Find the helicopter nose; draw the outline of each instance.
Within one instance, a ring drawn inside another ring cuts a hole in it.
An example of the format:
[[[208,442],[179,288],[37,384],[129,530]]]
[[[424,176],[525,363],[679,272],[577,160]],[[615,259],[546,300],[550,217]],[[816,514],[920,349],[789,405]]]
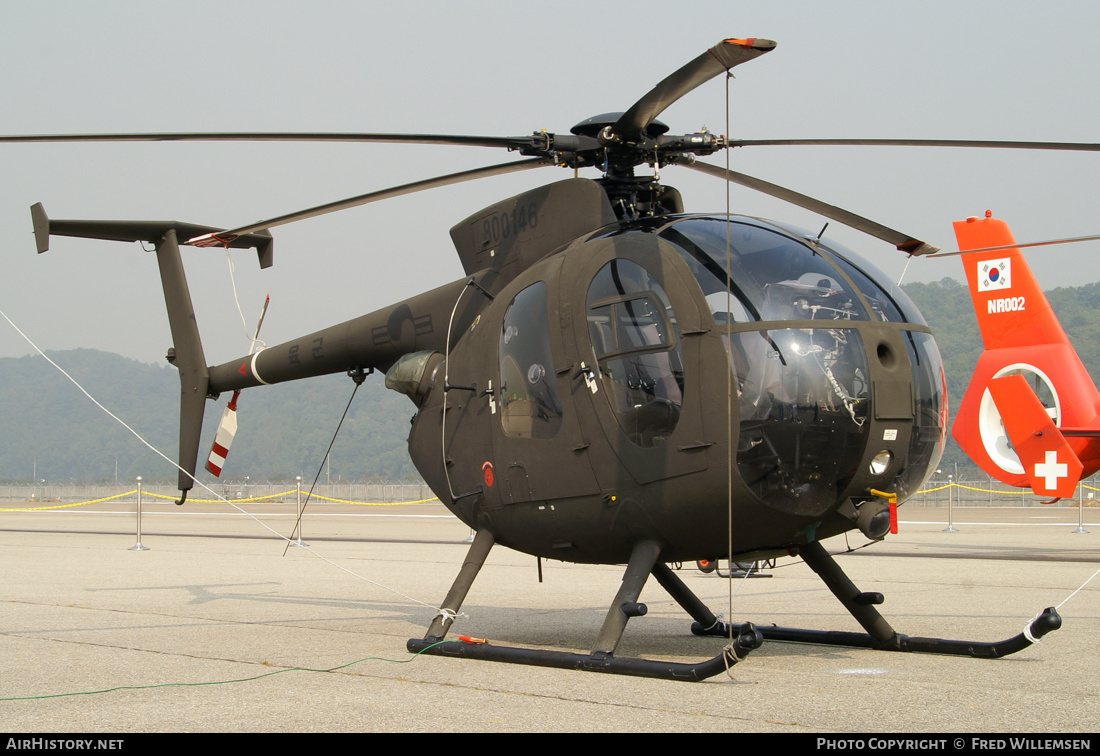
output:
[[[740,390],[740,421],[737,455],[738,469],[743,480],[767,507],[791,514],[813,517],[822,515],[840,503],[842,493],[858,472],[869,437],[871,397],[867,354],[858,328],[789,328],[731,334],[726,344]]]

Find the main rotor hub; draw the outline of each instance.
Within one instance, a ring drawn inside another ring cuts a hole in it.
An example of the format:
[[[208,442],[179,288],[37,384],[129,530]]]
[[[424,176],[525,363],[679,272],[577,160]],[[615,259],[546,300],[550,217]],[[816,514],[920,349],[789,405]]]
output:
[[[588,118],[573,126],[570,131],[574,135],[598,138],[605,128],[611,127],[619,121],[623,114],[622,112],[610,112]],[[655,138],[668,132],[669,127],[661,121],[655,119],[645,127],[644,136],[648,138]]]

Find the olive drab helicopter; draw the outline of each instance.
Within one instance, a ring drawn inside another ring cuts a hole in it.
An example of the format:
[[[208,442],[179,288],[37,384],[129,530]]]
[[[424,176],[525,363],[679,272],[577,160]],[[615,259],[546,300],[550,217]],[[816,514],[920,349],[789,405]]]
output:
[[[302,140],[490,146],[520,153],[519,160],[398,186],[230,230],[174,222],[50,220],[40,204],[31,209],[39,252],[47,250],[51,234],[154,243],[174,342],[168,357],[181,376],[179,504],[193,485],[205,402],[221,393],[345,371],[358,382],[374,370],[386,372],[386,386],[406,394],[417,407],[408,438],[409,456],[443,504],[476,532],[466,560],[424,637],[408,641],[410,652],[672,679],[701,680],[728,668],[769,639],[985,657],[1014,653],[1061,625],[1056,611],[1047,608],[1022,635],[997,643],[910,637],[897,633],[876,609],[883,595],[859,591],[821,544],[851,529],[880,540],[896,525],[896,505],[914,494],[939,461],[948,428],[944,368],[929,327],[907,296],[854,254],[785,224],[742,216],[686,213],[678,190],[634,170],[683,166],[778,197],[889,242],[909,256],[936,252],[929,244],[807,196],[697,159],[728,149],[763,144],[881,144],[1095,150],[1097,145],[909,140],[734,140],[706,131],[675,136],[657,118],[668,106],[707,81],[774,49],[774,41],[727,38],[669,76],[626,110],[587,118],[566,134],[540,132],[518,137],[399,134],[121,134],[3,137],[0,141]],[[465,276],[446,285],[343,323],[215,366],[206,362],[180,257],[180,245],[256,248],[262,268],[272,264],[271,227],[420,190],[545,166],[599,170],[598,179],[572,177],[505,199],[461,221],[450,230]],[[627,566],[589,654],[445,639],[478,572],[495,543],[544,559]],[[681,561],[728,559],[743,562],[797,554],[811,566],[866,632],[837,633],[721,622],[668,566]],[[698,663],[674,663],[614,654],[629,620],[647,613],[639,596],[650,575],[688,612],[694,633],[728,639],[717,656]]]

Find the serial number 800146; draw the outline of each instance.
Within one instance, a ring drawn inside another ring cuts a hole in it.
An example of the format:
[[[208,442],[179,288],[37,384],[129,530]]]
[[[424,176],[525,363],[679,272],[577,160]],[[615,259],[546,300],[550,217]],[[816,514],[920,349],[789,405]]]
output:
[[[524,205],[520,205],[507,212],[499,213],[487,218],[483,222],[483,245],[494,245],[506,240],[512,236],[528,229],[537,227],[538,219],[537,206],[533,201]]]

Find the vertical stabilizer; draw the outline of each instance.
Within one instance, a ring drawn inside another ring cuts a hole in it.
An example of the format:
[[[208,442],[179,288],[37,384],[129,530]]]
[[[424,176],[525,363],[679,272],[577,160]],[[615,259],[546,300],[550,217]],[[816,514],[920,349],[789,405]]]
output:
[[[1100,446],[1095,438],[1068,432],[1067,426],[1078,430],[1096,427],[1100,409],[1100,394],[1069,340],[1019,248],[1007,224],[987,214],[985,218],[972,217],[954,224],[968,283],[985,348],[959,408],[951,433],[969,457],[990,475],[1009,485],[1034,488],[1037,494],[1063,496],[1074,487],[1081,475],[1088,476],[1100,468]],[[1048,450],[1071,466],[1049,468],[1067,474],[1036,477],[1035,464],[1045,471]],[[990,390],[995,381],[1013,388],[1001,388],[996,395]],[[1020,376],[1012,382],[999,381],[1007,376]]]
[[[179,370],[181,385],[179,452],[178,488],[184,495],[178,503],[182,503],[188,490],[193,487],[193,478],[196,468],[203,417],[209,386],[209,375],[174,228],[169,230],[155,245],[174,348],[173,364]]]
[[[210,375],[205,359],[180,253],[179,238],[187,239],[216,232],[217,228],[173,221],[88,220],[51,220],[40,202],[30,208],[38,253],[48,251],[51,236],[79,237],[127,242],[144,241],[155,245],[157,257],[174,347],[169,351],[168,360],[179,369],[181,383],[179,468],[178,486],[183,495],[177,504],[182,504],[194,482],[204,410],[210,387]],[[259,231],[235,237],[224,244],[229,248],[257,248],[261,267],[271,266],[273,243],[268,231]]]
[[[1000,348],[1062,343],[1068,344],[1069,340],[1021,252],[1017,247],[964,254],[962,258],[986,351]],[[987,216],[984,220],[974,217],[953,223],[960,250],[1010,246],[1017,242],[1005,221]]]

